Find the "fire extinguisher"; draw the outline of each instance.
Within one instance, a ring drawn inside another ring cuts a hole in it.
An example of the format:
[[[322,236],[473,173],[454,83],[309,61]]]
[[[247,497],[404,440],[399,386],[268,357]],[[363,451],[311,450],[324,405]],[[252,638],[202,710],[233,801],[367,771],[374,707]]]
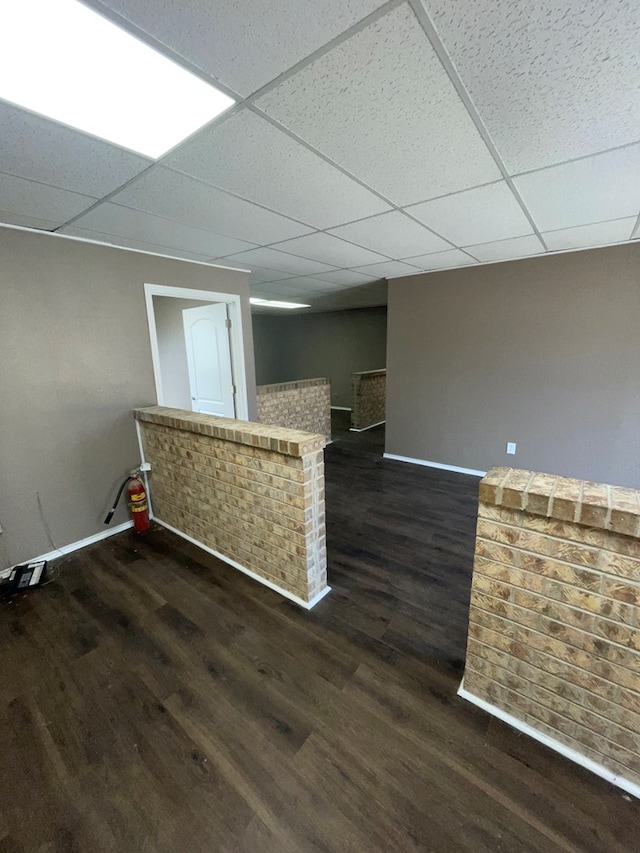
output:
[[[143,533],[150,528],[150,522],[146,490],[139,470],[132,470],[122,483],[118,491],[115,501],[104,522],[105,524],[109,524],[115,511],[125,486],[127,486],[127,491],[134,527],[135,533]]]

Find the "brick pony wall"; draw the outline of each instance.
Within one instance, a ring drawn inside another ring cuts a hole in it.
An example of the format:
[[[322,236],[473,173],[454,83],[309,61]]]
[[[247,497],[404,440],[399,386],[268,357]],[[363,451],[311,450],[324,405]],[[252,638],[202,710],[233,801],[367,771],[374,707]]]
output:
[[[271,424],[287,428],[322,434],[326,437],[327,441],[331,441],[331,397],[329,380],[320,378],[276,384],[257,386],[257,410],[260,423]]]
[[[385,421],[386,415],[386,370],[377,370],[352,374],[352,405],[351,428],[355,430],[362,430]]]
[[[519,470],[500,468],[492,470],[481,482],[464,690],[518,719],[633,784],[640,785],[640,633],[638,622],[640,591],[640,493],[633,490]]]
[[[325,532],[323,436],[161,407],[150,407],[134,411],[140,427],[145,459],[152,463],[150,491],[154,517],[307,603],[312,601],[326,589],[326,536]]]

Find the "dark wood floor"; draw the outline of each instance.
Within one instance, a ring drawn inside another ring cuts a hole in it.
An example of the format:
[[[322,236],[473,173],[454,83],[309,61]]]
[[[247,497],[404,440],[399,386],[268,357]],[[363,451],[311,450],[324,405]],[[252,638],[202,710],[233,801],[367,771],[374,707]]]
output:
[[[58,582],[0,606],[0,853],[89,853],[141,851],[278,853],[316,851],[509,851],[638,851],[640,806],[616,789],[481,712],[456,696],[463,666],[477,480],[381,459],[383,428],[355,436],[337,422],[336,441],[327,451],[328,530],[331,594],[309,614],[160,528],[141,540],[122,534],[67,558]]]

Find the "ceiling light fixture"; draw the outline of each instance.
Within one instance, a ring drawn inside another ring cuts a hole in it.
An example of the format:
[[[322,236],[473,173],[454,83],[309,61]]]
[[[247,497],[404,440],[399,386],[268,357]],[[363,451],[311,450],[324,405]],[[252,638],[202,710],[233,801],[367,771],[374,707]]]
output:
[[[252,297],[249,302],[253,305],[258,305],[264,307],[293,309],[311,307],[310,305],[280,301],[256,298]]]
[[[76,0],[16,0],[2,5],[0,25],[3,35],[0,57],[0,98],[67,125],[156,159],[233,104],[232,99]]]

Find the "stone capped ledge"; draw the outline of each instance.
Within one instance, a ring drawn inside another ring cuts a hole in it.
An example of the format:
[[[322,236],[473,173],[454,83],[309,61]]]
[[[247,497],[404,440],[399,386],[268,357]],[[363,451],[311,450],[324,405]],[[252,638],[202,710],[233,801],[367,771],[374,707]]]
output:
[[[281,383],[269,384],[257,386],[257,394],[274,393],[285,391],[294,390],[329,384],[329,380],[325,378],[313,378],[311,379],[290,381]]]
[[[266,450],[275,451],[284,455],[300,458],[321,450],[327,445],[325,436],[258,423],[224,418],[161,406],[153,406],[134,409],[134,416],[136,420],[212,437]]]
[[[352,374],[355,377],[362,377],[373,378],[377,376],[386,376],[386,368],[373,370],[356,372]]]
[[[565,521],[632,537],[640,538],[640,491],[612,485],[505,467],[497,467],[490,470],[480,483],[479,499],[482,503],[499,506],[561,521]]]

